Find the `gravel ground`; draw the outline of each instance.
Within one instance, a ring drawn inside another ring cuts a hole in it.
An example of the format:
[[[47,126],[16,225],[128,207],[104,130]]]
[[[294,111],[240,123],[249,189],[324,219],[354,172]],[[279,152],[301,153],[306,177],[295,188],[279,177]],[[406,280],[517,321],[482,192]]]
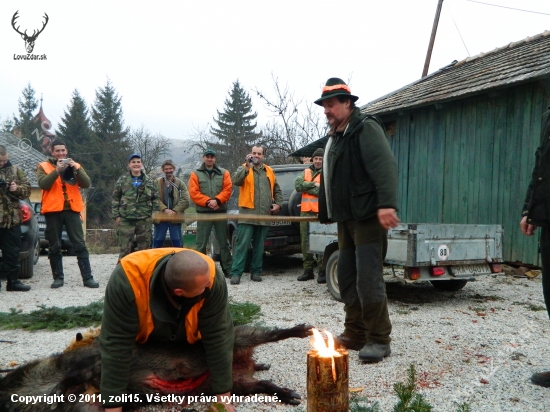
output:
[[[458,292],[439,292],[428,284],[406,285],[388,278],[387,286],[391,319],[393,323],[392,355],[379,364],[367,365],[358,361],[357,352],[350,352],[350,388],[362,389],[361,396],[366,397],[369,403],[378,402],[381,412],[391,411],[397,399],[393,392],[393,383],[406,380],[406,372],[410,364],[415,364],[420,390],[435,411],[456,411],[459,404],[468,403],[472,411],[550,411],[550,390],[530,384],[529,377],[534,371],[549,370],[548,347],[550,340],[550,329],[541,291],[540,279],[528,280],[499,275],[482,277]],[[344,305],[332,299],[325,286],[312,282],[297,282],[296,278],[301,272],[300,258],[267,257],[265,263],[265,277],[262,283],[251,282],[245,273],[239,286],[229,286],[230,296],[236,302],[250,301],[261,305],[263,315],[260,321],[268,326],[289,327],[299,323],[308,323],[338,335],[342,330]],[[41,305],[62,307],[87,304],[101,299],[109,276],[117,260],[116,255],[93,255],[91,259],[95,277],[100,283],[100,289],[87,289],[82,286],[75,257],[65,257],[66,283],[62,289],[50,290],[51,277],[47,258],[43,255],[35,268],[35,278],[26,281],[33,289],[27,293],[7,293],[4,285],[0,294],[0,312],[7,312],[11,307],[27,312]],[[256,357],[259,362],[272,364],[271,370],[256,373],[257,378],[270,379],[281,386],[295,389],[305,400],[299,408],[279,404],[243,403],[237,405],[239,411],[303,411],[306,407],[306,352],[311,347],[307,339],[290,339],[285,341],[266,345],[257,349]],[[63,350],[78,330],[55,332],[0,331],[0,370]],[[149,411],[178,411],[182,408],[167,405],[143,409]],[[194,407],[205,410],[202,404]]]

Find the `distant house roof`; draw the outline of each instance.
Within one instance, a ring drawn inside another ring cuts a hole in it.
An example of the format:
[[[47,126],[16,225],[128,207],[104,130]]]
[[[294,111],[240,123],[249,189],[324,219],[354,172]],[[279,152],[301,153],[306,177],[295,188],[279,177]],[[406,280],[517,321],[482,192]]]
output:
[[[10,162],[24,171],[32,187],[38,187],[38,183],[36,175],[36,169],[39,163],[43,162],[47,157],[27,144],[23,141],[10,133],[4,132],[0,132],[0,144],[6,146]]]
[[[550,73],[550,31],[546,31],[540,34],[476,56],[468,58],[459,62],[455,62],[417,81],[368,103],[360,109],[364,112],[379,115],[389,114],[403,109],[408,109],[462,98],[492,89],[509,87],[513,85],[548,77]]]

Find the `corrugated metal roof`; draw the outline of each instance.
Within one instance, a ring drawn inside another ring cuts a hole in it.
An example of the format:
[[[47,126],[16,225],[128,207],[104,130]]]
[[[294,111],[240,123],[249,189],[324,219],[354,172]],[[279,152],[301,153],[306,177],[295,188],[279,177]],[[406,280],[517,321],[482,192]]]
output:
[[[37,165],[47,159],[47,157],[38,151],[26,144],[20,139],[10,133],[0,132],[0,144],[5,146],[7,149],[10,162],[24,171],[32,187],[38,187],[38,183],[36,175]]]
[[[468,58],[459,62],[455,62],[415,82],[366,104],[360,109],[364,112],[380,115],[446,101],[454,100],[494,89],[506,87],[528,81],[532,81],[550,75],[550,31],[546,31],[540,34],[476,56]]]

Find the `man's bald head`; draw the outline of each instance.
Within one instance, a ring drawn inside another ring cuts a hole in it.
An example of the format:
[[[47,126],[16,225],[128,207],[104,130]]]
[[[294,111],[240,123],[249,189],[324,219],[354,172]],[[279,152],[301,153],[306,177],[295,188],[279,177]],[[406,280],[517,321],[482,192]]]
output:
[[[184,291],[186,295],[195,296],[200,294],[204,291],[205,287],[210,286],[210,279],[209,266],[206,260],[199,254],[193,251],[186,250],[177,253],[172,256],[167,263],[164,276],[166,284],[171,290],[180,289]]]

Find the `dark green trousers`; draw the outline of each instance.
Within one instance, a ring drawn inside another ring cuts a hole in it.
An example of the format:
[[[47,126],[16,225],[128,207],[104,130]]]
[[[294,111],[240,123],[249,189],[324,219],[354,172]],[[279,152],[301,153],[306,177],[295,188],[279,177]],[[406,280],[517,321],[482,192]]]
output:
[[[206,254],[206,250],[208,245],[211,232],[213,227],[215,235],[220,247],[220,254],[221,266],[223,270],[229,272],[231,269],[233,263],[233,259],[230,250],[227,237],[227,221],[197,221],[196,245],[199,252]]]
[[[388,344],[391,340],[390,336],[392,327],[389,317],[386,292],[383,276],[383,263],[387,249],[387,232],[380,226],[377,217],[367,220],[338,222],[338,233],[339,255],[337,271],[340,293],[345,306],[345,325],[344,335],[358,341]]]
[[[85,242],[85,238],[83,228],[83,222],[81,218],[80,213],[69,210],[64,210],[60,212],[52,212],[44,214],[46,221],[45,238],[49,241],[48,250],[48,255],[49,259],[55,258],[62,259],[61,244],[61,240],[64,225],[65,229],[75,251],[75,255],[79,258],[89,258],[89,253]]]
[[[235,249],[233,252],[233,264],[231,268],[231,276],[236,276],[240,277],[244,271],[247,256],[250,244],[252,243],[252,258],[250,266],[250,274],[262,275],[263,265],[264,243],[270,226],[265,226],[241,223],[239,223],[237,229],[237,239]]]

